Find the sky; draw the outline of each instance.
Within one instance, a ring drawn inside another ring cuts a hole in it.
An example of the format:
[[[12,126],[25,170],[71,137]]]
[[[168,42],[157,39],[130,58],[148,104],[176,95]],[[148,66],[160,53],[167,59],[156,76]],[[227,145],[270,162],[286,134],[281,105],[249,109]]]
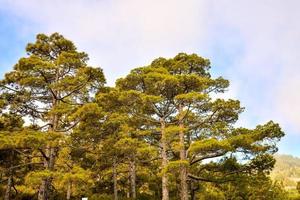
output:
[[[257,125],[272,120],[280,124],[286,135],[279,144],[279,153],[290,154],[300,157],[300,65],[299,61],[300,55],[300,1],[295,0],[158,0],[42,0],[0,0],[0,78],[11,69],[21,56],[26,56],[25,47],[28,42],[34,42],[36,34],[41,33],[50,34],[57,31],[74,42],[80,51],[84,51],[90,55],[89,65],[103,68],[109,85],[113,85],[116,79],[126,75],[133,68],[147,65],[157,57],[174,57],[178,52],[195,53],[211,60],[213,77],[222,76],[231,82],[230,88],[224,97],[238,99],[245,108],[245,112],[240,117],[238,125],[253,128]]]

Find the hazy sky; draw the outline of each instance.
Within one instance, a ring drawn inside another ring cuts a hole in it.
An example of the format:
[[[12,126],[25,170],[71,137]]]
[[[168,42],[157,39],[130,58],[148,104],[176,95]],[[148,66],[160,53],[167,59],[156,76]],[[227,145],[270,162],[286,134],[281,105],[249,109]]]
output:
[[[103,67],[108,84],[112,85],[117,78],[126,75],[132,68],[149,64],[154,59],[158,57],[174,57],[178,52],[196,53],[211,60],[212,64],[212,71],[214,76],[222,76],[232,81],[227,97],[239,99],[246,110],[241,116],[239,124],[250,128],[266,122],[271,119],[280,123],[287,136],[280,143],[279,152],[300,156],[300,66],[299,62],[300,54],[300,1],[296,0],[162,0],[54,0],[0,0],[0,76],[9,71],[21,56],[25,56],[24,48],[28,42],[33,42],[36,34],[59,32],[76,44],[79,50],[88,52],[90,59],[90,65]]]

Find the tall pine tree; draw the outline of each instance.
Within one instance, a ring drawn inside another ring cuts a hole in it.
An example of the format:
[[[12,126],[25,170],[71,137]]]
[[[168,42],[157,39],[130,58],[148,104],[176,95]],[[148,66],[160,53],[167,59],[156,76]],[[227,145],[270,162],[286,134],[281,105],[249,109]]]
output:
[[[243,109],[237,100],[227,100],[215,98],[218,93],[222,93],[229,87],[229,82],[221,77],[217,78],[212,78],[209,72],[210,66],[210,61],[194,54],[190,55],[182,53],[170,59],[159,58],[153,61],[149,66],[137,68],[124,78],[117,80],[117,87],[128,92],[135,93],[140,104],[139,109],[135,114],[146,119],[160,131],[159,145],[161,154],[162,190],[162,200],[169,200],[169,187],[170,183],[168,174],[171,170],[179,171],[180,183],[180,199],[188,200],[188,181],[220,182],[228,180],[236,173],[243,173],[260,168],[272,168],[272,162],[268,162],[270,158],[269,154],[277,150],[275,143],[284,135],[277,123],[270,122],[253,130],[233,127]],[[241,157],[249,161],[242,165],[238,161]],[[208,163],[204,161],[208,159],[213,159]]]
[[[46,200],[51,198],[51,183],[52,181],[51,172],[55,170],[55,161],[58,155],[62,141],[63,135],[69,133],[74,126],[79,122],[77,121],[71,121],[68,117],[85,103],[91,101],[91,94],[95,94],[96,91],[103,86],[105,79],[101,69],[88,66],[87,62],[88,58],[87,54],[83,52],[78,52],[74,44],[57,33],[55,33],[49,36],[42,34],[37,35],[35,43],[31,43],[27,45],[26,49],[28,56],[20,59],[15,66],[13,71],[5,75],[5,79],[1,83],[1,89],[6,91],[5,92],[9,102],[9,108],[32,120],[39,129],[49,136],[49,139],[46,147],[39,149],[43,157],[44,169],[48,174],[42,180],[39,189],[38,200]]]

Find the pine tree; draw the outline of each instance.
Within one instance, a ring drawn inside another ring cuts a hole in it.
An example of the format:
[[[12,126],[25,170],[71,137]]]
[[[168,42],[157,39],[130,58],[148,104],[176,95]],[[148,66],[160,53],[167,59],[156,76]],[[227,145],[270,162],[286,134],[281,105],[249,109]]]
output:
[[[274,153],[276,148],[273,142],[277,141],[284,135],[277,123],[270,122],[253,130],[241,128],[234,128],[233,124],[237,121],[239,114],[243,111],[238,100],[225,100],[211,97],[214,95],[224,92],[229,85],[229,82],[221,77],[217,78],[212,78],[209,72],[210,66],[210,62],[206,59],[200,57],[195,54],[189,55],[182,53],[170,59],[159,58],[153,61],[149,66],[137,68],[124,78],[117,81],[117,87],[123,90],[136,94],[141,109],[134,114],[144,117],[160,130],[160,136],[159,143],[161,147],[162,169],[162,199],[165,200],[169,199],[169,191],[168,170],[179,170],[181,184],[180,182],[181,199],[185,200],[188,199],[188,193],[187,180],[194,181],[215,182],[228,180],[232,174],[246,172],[252,169],[264,167],[268,170],[270,166],[266,165],[269,158],[268,153]],[[244,156],[250,160],[247,164],[239,166],[231,166],[232,160],[235,156],[239,157]],[[214,159],[218,162],[203,164],[206,159]],[[222,157],[221,162],[217,161]],[[273,141],[269,144],[267,141]]]
[[[4,176],[7,182],[4,194],[4,200],[10,200],[12,197],[12,188],[15,188],[14,180],[18,167],[21,163],[20,153],[11,142],[10,140],[18,135],[18,131],[21,131],[23,124],[23,120],[18,116],[12,114],[6,113],[2,113],[1,117],[0,118],[0,139],[1,143],[0,148],[0,165],[2,169],[1,171],[2,177]]]
[[[95,68],[87,66],[88,57],[86,53],[78,52],[74,44],[57,33],[55,33],[49,36],[42,34],[37,35],[35,43],[31,43],[27,45],[26,50],[29,57],[21,58],[15,66],[13,71],[6,74],[4,79],[1,84],[1,89],[6,91],[4,93],[9,104],[9,109],[13,110],[32,120],[38,128],[48,135],[49,139],[45,147],[38,149],[43,157],[45,175],[40,185],[38,199],[41,200],[46,200],[51,198],[52,177],[51,173],[55,170],[55,161],[58,155],[65,134],[70,132],[72,128],[77,125],[78,121],[71,121],[68,117],[85,103],[91,101],[91,94],[95,93],[98,89],[102,87],[105,81],[101,68]]]
[[[83,52],[78,52],[74,44],[57,33],[48,36],[43,34],[37,35],[36,41],[27,45],[26,51],[28,55],[20,59],[11,72],[7,73],[0,83],[0,184],[5,200],[20,198],[29,194],[28,198],[35,199],[34,194],[40,200],[80,198],[83,194],[95,199],[164,199],[236,199],[240,198],[249,199],[253,198],[272,199],[285,199],[285,194],[280,185],[270,181],[267,176],[274,166],[275,161],[272,155],[277,151],[276,143],[284,134],[277,123],[270,121],[253,129],[238,127],[235,124],[243,110],[238,100],[222,99],[222,93],[228,89],[229,81],[221,77],[213,77],[210,72],[210,61],[195,54],[180,53],[173,58],[158,58],[147,66],[134,69],[125,77],[117,80],[115,87],[104,87],[105,79],[101,69],[88,66],[88,55]]]
[[[135,101],[132,95],[114,88],[110,88],[107,92],[103,92],[96,96],[98,105],[106,114],[103,123],[102,133],[104,133],[103,141],[100,143],[104,146],[102,153],[106,156],[112,158],[111,165],[113,174],[115,199],[117,198],[117,194],[118,188],[122,188],[117,184],[117,177],[121,177],[125,178],[124,182],[128,185],[122,190],[127,191],[127,196],[132,199],[136,199],[138,195],[137,188],[138,190],[137,178],[139,174],[146,170],[143,165],[151,162],[152,158],[156,157],[156,149],[154,148],[146,142],[147,132],[141,127],[145,125],[144,121],[134,116],[129,113],[130,110],[129,105]]]

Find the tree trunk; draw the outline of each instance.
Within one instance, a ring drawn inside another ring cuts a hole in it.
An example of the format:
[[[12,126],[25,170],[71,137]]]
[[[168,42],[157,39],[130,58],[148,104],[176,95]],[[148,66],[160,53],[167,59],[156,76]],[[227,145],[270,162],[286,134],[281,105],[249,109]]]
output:
[[[165,122],[163,118],[160,119],[161,125],[161,143],[162,149],[161,153],[162,159],[162,195],[162,200],[169,200],[169,195],[168,180],[168,176],[166,171],[165,171],[167,167],[168,163],[167,152],[167,139],[165,133]]]
[[[5,193],[4,200],[10,200],[11,195],[12,181],[14,180],[12,180],[13,178],[11,170],[9,173],[8,182],[7,180],[7,185]]]
[[[38,200],[49,200],[50,196],[50,188],[52,180],[52,177],[48,177],[44,179],[43,178],[39,191],[38,196]],[[54,170],[55,162],[56,155],[58,148],[54,147],[52,147],[48,145],[47,147],[47,151],[46,156],[47,154],[47,159],[45,159],[44,164],[45,169],[52,171]],[[55,132],[57,129],[59,125],[59,116],[55,113],[54,112],[51,116],[50,121],[51,125],[48,131],[51,132]],[[60,91],[52,91],[52,105],[51,109],[53,110],[58,106],[59,106]],[[60,71],[58,68],[56,71],[55,79],[54,83],[58,82],[60,78]]]
[[[135,158],[133,155],[133,159],[130,162],[130,174],[131,190],[131,195],[132,199],[136,199],[136,169]]]
[[[191,200],[196,200],[195,197],[196,199],[195,195],[195,191],[193,189],[191,192]]]
[[[180,144],[180,161],[182,161],[182,163],[180,167],[180,199],[183,200],[188,200],[188,192],[187,175],[187,169],[186,165],[185,165],[187,161],[186,158],[185,142],[184,138],[184,134],[183,113],[183,108],[181,104],[179,106],[179,124],[180,130],[179,134]]]
[[[190,192],[191,196],[191,200],[196,200],[196,191],[199,190],[199,186],[198,184],[195,188],[193,182],[190,182],[190,188],[191,194]]]
[[[11,194],[11,189],[13,185],[13,172],[12,168],[14,164],[13,165],[14,159],[14,152],[12,149],[9,155],[9,163],[10,167],[8,171],[8,176],[6,189],[5,193],[4,200],[10,200]]]
[[[114,200],[118,200],[118,195],[117,180],[117,173],[116,166],[117,168],[116,162],[116,158],[114,158],[113,163],[113,176],[114,190]]]
[[[130,165],[129,168],[129,170],[127,182],[128,189],[127,187],[126,196],[128,200],[130,198],[130,194],[131,188],[130,189],[131,185],[131,181],[130,178],[131,180],[130,173]]]
[[[48,190],[48,181],[47,179],[43,179],[39,189],[38,198],[38,200],[46,200],[49,198],[47,197],[48,195],[47,196]]]
[[[69,200],[70,200],[71,196],[72,184],[72,182],[70,181],[68,182],[67,191],[67,195],[66,199]]]
[[[44,179],[43,178],[41,185],[39,189],[38,198],[38,200],[48,200],[50,199],[52,195],[50,193],[50,188],[52,180],[52,177],[48,177]],[[49,169],[47,170],[52,171],[54,170],[55,163],[55,160],[57,148],[53,147],[48,147],[48,159],[45,159],[44,164],[45,169]]]
[[[50,188],[52,180],[52,177],[48,177],[44,179],[43,178],[41,185],[39,189],[38,198],[38,200],[49,200],[51,196],[50,193]],[[52,171],[54,170],[56,154],[58,149],[55,147],[51,147],[49,144],[47,147],[47,154],[46,152],[47,160],[45,157],[44,166],[46,170]],[[50,132],[56,130],[58,125],[58,116],[55,114],[54,114],[51,121],[52,125],[50,129],[49,130]],[[53,108],[59,103],[57,102],[55,98],[53,101]]]

